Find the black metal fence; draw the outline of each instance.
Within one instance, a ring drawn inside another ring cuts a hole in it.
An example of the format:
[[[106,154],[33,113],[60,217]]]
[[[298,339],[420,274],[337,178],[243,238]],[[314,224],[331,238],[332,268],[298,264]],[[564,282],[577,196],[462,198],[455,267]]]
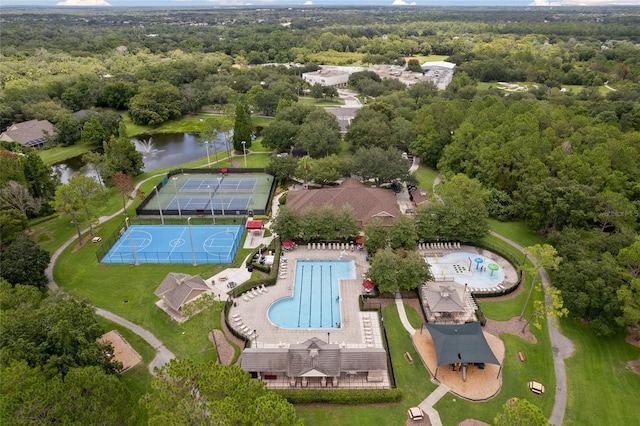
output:
[[[136,215],[141,216],[160,216],[160,214],[167,216],[205,216],[213,214],[218,217],[241,216],[268,215],[269,210],[276,184],[276,178],[271,180],[266,206],[254,206],[246,209],[220,210],[214,209],[212,214],[211,210],[197,209],[192,210],[186,209],[164,209],[160,212],[159,208],[154,208],[148,205],[159,192],[169,181],[172,176],[180,174],[219,174],[224,170],[226,174],[266,173],[264,168],[212,168],[208,169],[196,168],[192,169],[179,169],[168,172],[166,177],[161,182],[156,185],[136,209]]]

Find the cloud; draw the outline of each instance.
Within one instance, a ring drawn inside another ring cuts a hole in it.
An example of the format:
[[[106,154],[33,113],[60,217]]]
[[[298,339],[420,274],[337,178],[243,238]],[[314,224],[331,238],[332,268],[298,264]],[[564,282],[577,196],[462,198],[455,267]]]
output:
[[[310,1],[307,1],[303,4],[306,5],[313,5],[313,2],[309,0]]]
[[[637,6],[640,4],[640,0],[534,0],[528,5],[533,6],[595,6],[616,5]]]
[[[92,7],[101,6],[111,6],[111,4],[104,0],[64,0],[55,4],[58,6],[94,6]]]
[[[416,5],[416,1],[409,3],[404,0],[394,0],[392,4],[392,5],[397,6],[413,5],[414,6]]]

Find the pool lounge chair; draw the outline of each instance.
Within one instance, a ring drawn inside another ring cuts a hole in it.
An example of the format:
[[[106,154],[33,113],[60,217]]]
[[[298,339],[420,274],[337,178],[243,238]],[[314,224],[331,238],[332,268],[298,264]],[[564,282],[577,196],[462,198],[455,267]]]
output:
[[[263,292],[266,293],[268,292],[268,290],[264,284],[263,283],[262,287],[261,287]]]
[[[244,294],[243,299],[244,301],[248,302],[251,300],[245,295]]]

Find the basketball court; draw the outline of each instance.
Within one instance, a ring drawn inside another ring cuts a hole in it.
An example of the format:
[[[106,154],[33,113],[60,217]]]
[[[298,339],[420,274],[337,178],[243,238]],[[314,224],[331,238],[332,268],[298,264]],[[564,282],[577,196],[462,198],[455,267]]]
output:
[[[189,263],[193,264],[222,263],[232,263],[245,227],[240,225],[132,225],[122,229],[120,237],[103,258],[100,263],[127,263],[131,264],[152,263]]]

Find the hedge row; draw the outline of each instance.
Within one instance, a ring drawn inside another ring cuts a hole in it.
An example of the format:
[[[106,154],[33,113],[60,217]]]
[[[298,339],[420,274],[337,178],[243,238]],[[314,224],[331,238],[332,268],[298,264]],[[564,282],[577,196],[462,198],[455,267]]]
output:
[[[402,398],[402,392],[399,388],[391,389],[336,389],[325,388],[321,389],[272,389],[291,403],[320,403],[343,404],[382,403],[388,403],[399,402]]]

